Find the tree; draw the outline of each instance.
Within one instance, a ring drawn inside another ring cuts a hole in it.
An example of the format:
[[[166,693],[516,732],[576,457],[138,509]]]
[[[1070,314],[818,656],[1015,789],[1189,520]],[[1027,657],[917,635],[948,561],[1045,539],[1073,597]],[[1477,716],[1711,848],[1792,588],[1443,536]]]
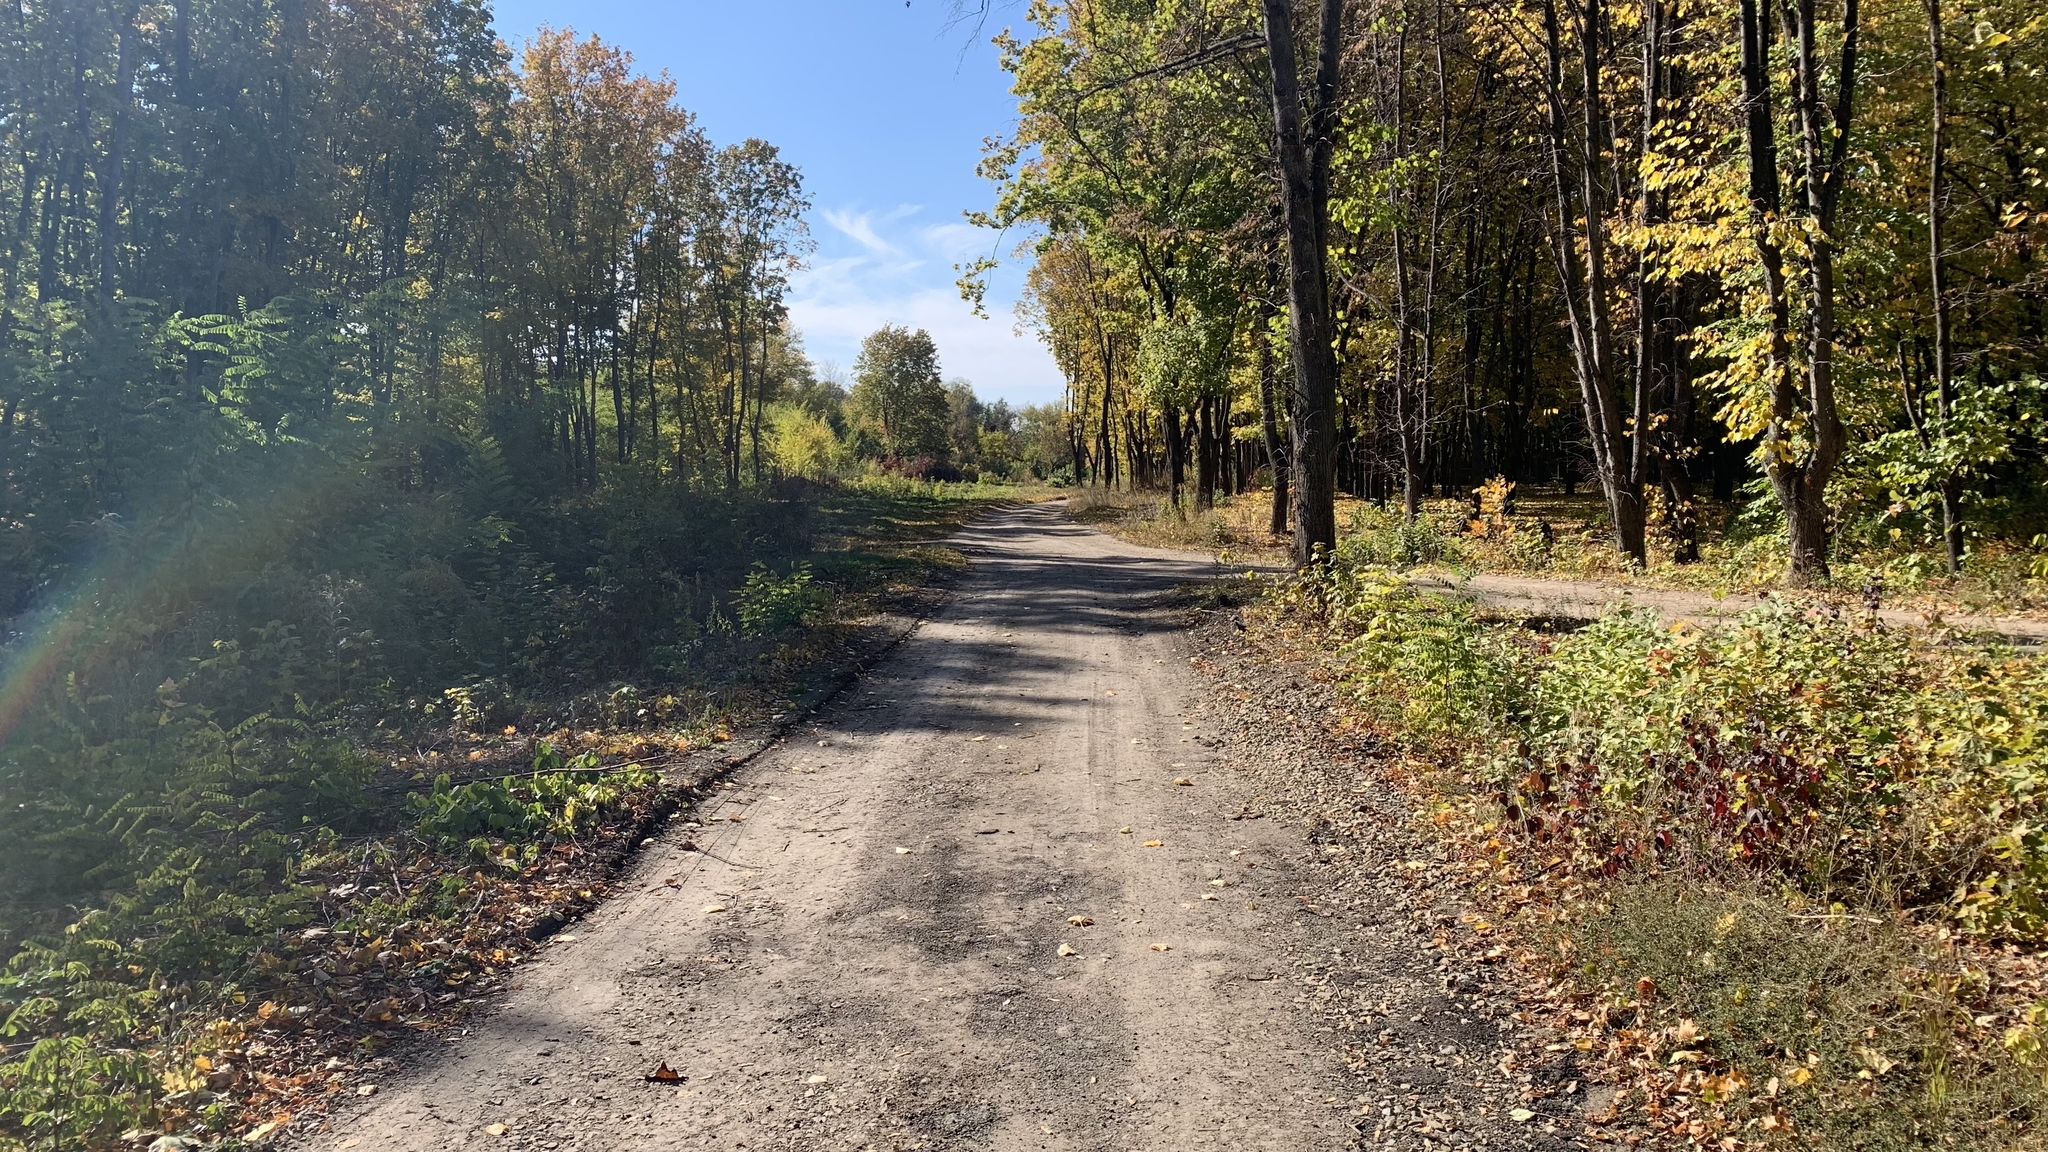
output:
[[[1293,560],[1305,566],[1335,547],[1336,339],[1327,279],[1329,172],[1332,138],[1338,116],[1339,70],[1344,0],[1322,0],[1312,88],[1305,93],[1299,84],[1291,0],[1261,0],[1269,62],[1274,144],[1287,242],[1289,347],[1294,369],[1290,434],[1294,509]]]
[[[913,461],[923,457],[942,462],[951,450],[949,394],[941,380],[936,346],[926,331],[887,325],[866,337],[854,367],[850,403],[856,414],[876,424],[886,453],[897,460]]]
[[[1766,474],[1786,515],[1790,545],[1790,575],[1798,582],[1827,576],[1830,512],[1825,491],[1846,443],[1835,388],[1836,314],[1836,214],[1845,180],[1858,59],[1858,0],[1845,0],[1833,100],[1824,94],[1821,30],[1814,0],[1803,0],[1787,8],[1793,77],[1790,108],[1796,165],[1789,181],[1781,174],[1778,120],[1782,114],[1773,82],[1778,23],[1756,0],[1742,0],[1740,15],[1743,108],[1753,235],[1764,276],[1768,317],[1766,363],[1769,412],[1761,450]],[[1794,357],[1792,330],[1795,286],[1786,273],[1788,248],[1806,270],[1802,355]],[[1789,182],[1797,198],[1789,218],[1783,190]]]

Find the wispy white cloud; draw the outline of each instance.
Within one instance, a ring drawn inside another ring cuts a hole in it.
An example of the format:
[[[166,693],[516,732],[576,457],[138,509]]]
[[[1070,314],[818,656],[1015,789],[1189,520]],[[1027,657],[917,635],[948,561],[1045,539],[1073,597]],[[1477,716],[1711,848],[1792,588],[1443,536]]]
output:
[[[851,366],[863,337],[887,323],[928,330],[937,344],[945,374],[970,378],[983,397],[1007,399],[1016,404],[1057,400],[1063,387],[1056,365],[1035,335],[1017,332],[1012,313],[1017,277],[1014,268],[999,272],[988,297],[988,318],[976,317],[954,288],[955,266],[991,250],[989,233],[957,220],[934,220],[917,205],[903,205],[883,214],[850,206],[823,209],[819,215],[833,232],[820,237],[820,252],[792,284],[791,314],[813,358]]]
[[[897,255],[899,250],[876,233],[874,214],[870,212],[827,208],[820,213],[830,226],[871,253],[883,255]]]

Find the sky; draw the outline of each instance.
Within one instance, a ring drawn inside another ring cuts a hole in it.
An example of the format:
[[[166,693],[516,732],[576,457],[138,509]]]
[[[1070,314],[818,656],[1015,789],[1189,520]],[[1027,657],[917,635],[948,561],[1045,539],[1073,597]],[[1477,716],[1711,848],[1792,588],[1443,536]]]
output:
[[[669,73],[679,100],[719,145],[759,136],[801,168],[813,206],[808,223],[817,248],[794,281],[789,308],[812,359],[850,371],[863,336],[888,322],[929,330],[937,345],[945,376],[971,379],[979,396],[1019,404],[1055,401],[1063,389],[1057,367],[1035,333],[1018,332],[1013,307],[1024,269],[1013,255],[1017,239],[970,226],[961,212],[991,207],[995,188],[975,173],[984,138],[1013,131],[1016,107],[988,36],[1021,17],[1022,3],[999,3],[982,31],[953,23],[945,0],[654,0],[496,0],[496,27],[514,51],[541,24],[595,35],[631,53],[640,71]],[[955,267],[982,255],[1000,258],[982,320],[958,297]]]

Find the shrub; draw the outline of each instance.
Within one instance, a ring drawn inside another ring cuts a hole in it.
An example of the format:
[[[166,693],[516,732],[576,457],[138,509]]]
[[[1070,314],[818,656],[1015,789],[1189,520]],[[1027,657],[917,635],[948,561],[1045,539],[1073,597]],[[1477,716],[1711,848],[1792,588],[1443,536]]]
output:
[[[1607,870],[1652,860],[1698,873],[1725,870],[1776,875],[1817,897],[1903,900],[1982,934],[2040,939],[2048,929],[2048,664],[2007,650],[1941,647],[1829,612],[1798,612],[1774,603],[1713,627],[1665,626],[1642,610],[1618,609],[1577,632],[1553,637],[1484,618],[1465,601],[1418,592],[1393,572],[1341,551],[1335,561],[1287,594],[1320,604],[1361,699],[1415,736],[1445,747],[1482,775],[1512,824],[1533,838],[1571,843],[1583,865]]]
[[[575,836],[587,829],[596,817],[635,790],[649,786],[659,778],[653,773],[639,768],[605,773],[595,753],[587,753],[565,762],[551,745],[542,741],[536,750],[532,775],[506,779],[481,779],[455,786],[447,773],[437,776],[429,793],[412,793],[407,799],[418,834],[447,850],[479,839],[517,843]]]
[[[808,563],[795,566],[786,576],[778,577],[764,565],[758,565],[748,576],[738,595],[737,617],[744,633],[755,637],[771,635],[810,623],[824,609],[825,592],[814,584],[811,567]]]

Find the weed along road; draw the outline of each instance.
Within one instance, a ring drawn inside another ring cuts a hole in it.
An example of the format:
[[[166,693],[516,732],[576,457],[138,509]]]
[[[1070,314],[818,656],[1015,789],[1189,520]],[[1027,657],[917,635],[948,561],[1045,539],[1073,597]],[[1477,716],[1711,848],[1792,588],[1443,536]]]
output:
[[[621,894],[547,945],[505,1000],[432,1058],[422,1058],[308,1139],[306,1147],[398,1150],[470,1147],[619,1148],[1334,1149],[1371,1139],[1381,1108],[1362,1116],[1343,1046],[1370,1042],[1319,1023],[1292,957],[1331,954],[1354,924],[1301,912],[1310,846],[1297,822],[1241,818],[1257,797],[1228,747],[1193,717],[1205,683],[1171,614],[1152,608],[1173,585],[1215,575],[1214,565],[1186,554],[1140,550],[1068,522],[1056,505],[993,513],[958,539],[974,561],[951,603],[851,688],[734,775],[720,797],[647,846]],[[681,1080],[647,1079],[665,1066]]]

